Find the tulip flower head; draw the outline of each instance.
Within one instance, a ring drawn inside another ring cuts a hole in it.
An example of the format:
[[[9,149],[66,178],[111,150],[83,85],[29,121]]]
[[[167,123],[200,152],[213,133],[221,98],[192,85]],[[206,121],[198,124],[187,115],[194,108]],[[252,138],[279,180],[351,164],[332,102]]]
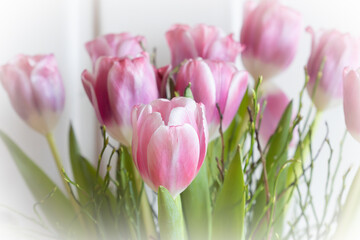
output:
[[[61,76],[59,72],[55,58],[52,54],[48,55],[39,55],[33,56],[19,55],[12,61],[0,67],[0,81],[7,92],[13,107],[18,114],[28,125],[41,134],[45,135],[51,132],[57,124],[59,117],[63,110],[65,101],[65,97],[64,88]]]
[[[209,126],[209,132],[210,140],[212,140],[219,136],[220,116],[216,104],[218,104],[223,117],[222,124],[223,131],[225,131],[233,119],[238,109],[247,87],[248,75],[246,71],[240,71],[231,63],[216,61],[197,59],[191,59],[184,63],[177,74],[175,88],[182,96],[186,88],[190,82],[194,101],[204,103],[206,111],[206,116]]]
[[[356,67],[360,62],[360,39],[352,37],[350,34],[344,34],[334,30],[326,31],[315,33],[312,28],[308,27],[307,30],[312,36],[312,46],[311,53],[307,65],[307,69],[310,79],[307,88],[309,94],[317,109],[321,111],[327,109],[328,107],[335,106],[341,103],[343,94],[343,71],[345,67]],[[320,78],[318,77],[320,70],[322,74]]]
[[[95,66],[96,60],[100,57],[105,56],[122,58],[125,57],[134,57],[141,53],[143,49],[141,44],[145,44],[145,38],[142,36],[133,36],[129,33],[126,32],[118,34],[109,34],[98,37],[95,39],[86,43],[86,47],[87,51],[90,56],[94,66]]]
[[[243,46],[239,43],[234,41],[231,34],[227,36],[225,34],[222,30],[216,27],[200,24],[192,28],[190,26],[178,24],[173,26],[166,34],[166,38],[171,51],[172,66],[177,66],[186,59],[190,59],[200,57],[204,59],[218,60],[223,61],[235,62],[236,58],[241,52],[243,50]]]
[[[102,125],[105,125],[110,135],[124,145],[131,146],[132,129],[131,122],[131,110],[134,105],[142,103],[146,104],[159,97],[156,81],[155,73],[154,69],[150,63],[149,56],[144,52],[133,59],[128,58],[102,57],[97,60],[94,75],[86,70],[82,74],[82,81],[86,92],[95,110],[97,118]]]
[[[356,140],[360,142],[360,105],[359,107],[360,99],[360,68],[356,70],[351,69],[347,67],[344,71],[343,92],[344,93],[343,104],[344,109],[345,121],[347,129],[350,133]]]
[[[144,181],[156,192],[160,186],[166,187],[170,193],[174,198],[180,194],[194,179],[201,167],[205,157],[208,139],[208,131],[204,108],[203,104],[200,104],[189,98],[179,97],[175,97],[171,101],[164,99],[158,99],[146,105],[138,105],[134,107],[132,114],[132,124],[134,132],[132,143],[132,149],[133,161]]]
[[[250,74],[256,79],[261,75],[266,80],[276,75],[287,68],[293,60],[297,50],[299,41],[302,31],[302,18],[300,14],[294,10],[280,4],[279,0],[264,0],[256,6],[253,1],[248,1],[245,6],[244,21],[242,26],[240,42],[245,46],[242,56],[243,64]]]

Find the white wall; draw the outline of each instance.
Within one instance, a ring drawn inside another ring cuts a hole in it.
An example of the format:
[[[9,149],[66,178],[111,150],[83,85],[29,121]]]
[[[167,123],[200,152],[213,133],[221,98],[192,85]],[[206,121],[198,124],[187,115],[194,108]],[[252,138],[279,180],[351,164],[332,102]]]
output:
[[[0,65],[5,63],[19,53],[32,54],[55,52],[65,84],[66,92],[66,107],[55,134],[65,166],[68,170],[67,133],[70,119],[73,123],[84,153],[87,157],[95,159],[96,153],[96,122],[93,111],[81,86],[80,75],[82,70],[91,66],[84,48],[83,43],[94,37],[94,2],[90,0],[0,0]],[[242,1],[230,0],[131,0],[101,0],[98,6],[99,18],[99,30],[101,34],[126,31],[146,36],[148,49],[157,48],[159,66],[168,64],[170,57],[164,34],[173,23],[186,23],[190,24],[203,23],[215,25],[222,28],[227,32],[233,32],[238,38],[242,19]],[[316,28],[337,28],[342,31],[348,31],[359,36],[360,32],[358,25],[360,18],[358,11],[360,4],[355,0],[286,0],[282,1],[303,13],[305,26],[310,25]],[[55,181],[59,181],[50,153],[43,138],[25,125],[18,117],[11,107],[5,91],[0,88],[0,128],[10,135]],[[4,145],[0,142],[0,157],[1,161],[0,174],[0,219],[20,224],[26,222],[2,206],[6,205],[31,215],[33,200]],[[300,48],[295,60],[289,69],[274,79],[289,95],[296,98],[304,80],[303,66],[305,65],[310,52],[310,36],[304,32],[300,44]],[[329,122],[331,140],[334,148],[338,150],[338,144],[345,128],[342,110],[339,106],[325,113],[323,119]],[[349,164],[358,165],[360,150],[359,145],[348,135],[344,151],[345,166],[340,170],[340,175]],[[326,162],[327,158],[326,153],[319,161],[319,165],[316,170],[314,192],[321,193],[314,199],[320,204],[322,200],[323,182],[326,172]],[[319,142],[325,128],[321,126],[318,135]],[[309,100],[306,95],[305,100],[309,105]]]
[[[67,135],[70,119],[73,123],[77,134],[81,141],[81,146],[85,155],[89,157],[94,157],[95,151],[95,142],[94,133],[95,119],[92,109],[87,106],[88,100],[81,86],[80,75],[83,69],[91,66],[86,53],[83,43],[93,37],[93,6],[89,0],[14,0],[8,1],[0,0],[0,65],[4,64],[19,53],[30,54],[43,54],[54,53],[58,62],[59,68],[65,83],[66,95],[66,103],[64,112],[54,133],[58,144],[61,156],[64,160],[64,167],[68,169]],[[0,176],[0,233],[10,226],[2,225],[1,222],[14,226],[10,229],[17,229],[13,233],[20,233],[24,226],[31,223],[8,209],[6,207],[16,208],[18,211],[34,217],[32,207],[35,202],[18,171],[3,143],[0,143],[0,157],[1,161]],[[6,93],[1,86],[0,91],[0,129],[10,135],[29,156],[46,171],[55,182],[61,182],[45,139],[26,125],[12,109]],[[18,235],[13,239],[20,239]]]

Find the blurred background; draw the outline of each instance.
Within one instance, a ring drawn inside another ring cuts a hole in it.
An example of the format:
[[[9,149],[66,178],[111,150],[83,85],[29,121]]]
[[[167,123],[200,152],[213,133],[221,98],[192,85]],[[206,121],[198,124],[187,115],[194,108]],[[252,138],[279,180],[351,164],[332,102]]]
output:
[[[98,124],[92,108],[82,87],[80,75],[85,68],[90,69],[91,63],[85,50],[84,43],[102,34],[128,31],[136,35],[144,35],[147,39],[147,50],[151,51],[156,46],[158,66],[166,65],[170,60],[170,53],[164,35],[171,25],[177,23],[195,24],[202,23],[218,26],[228,33],[234,33],[234,38],[238,40],[242,22],[243,0],[131,0],[4,0],[0,0],[0,65],[4,64],[20,53],[32,55],[54,53],[65,83],[66,95],[66,104],[64,112],[54,134],[63,160],[65,169],[69,169],[67,148],[67,134],[70,122],[73,124],[84,155],[95,162],[98,154]],[[311,26],[315,29],[326,29],[335,28],[343,32],[347,32],[360,37],[360,29],[358,25],[360,18],[358,11],[360,3],[356,0],[284,0],[282,2],[302,13],[304,21],[304,30],[296,58],[289,68],[274,79],[275,83],[297,102],[299,92],[304,82],[304,67],[310,54],[311,38],[305,31],[305,26]],[[4,144],[0,141],[0,233],[10,226],[15,229],[31,222],[13,210],[34,217],[33,205],[34,201],[10,156]],[[0,86],[0,129],[10,135],[16,143],[50,175],[53,180],[60,183],[60,179],[44,138],[29,128],[13,111],[5,91]],[[320,144],[326,134],[325,121],[329,124],[329,137],[334,150],[334,161],[337,161],[340,141],[345,130],[342,106],[328,110],[323,116],[322,122],[315,136],[315,147]],[[325,150],[315,166],[313,190],[315,206],[322,206],[324,199],[324,189],[329,151]],[[348,135],[344,146],[343,163],[339,172],[339,180],[349,167],[353,169],[350,173],[349,180],[353,177],[356,168],[359,164],[360,146]],[[310,106],[309,96],[305,94],[304,98],[305,110]],[[336,192],[341,188],[342,182],[338,181]],[[240,57],[238,67],[242,68]]]

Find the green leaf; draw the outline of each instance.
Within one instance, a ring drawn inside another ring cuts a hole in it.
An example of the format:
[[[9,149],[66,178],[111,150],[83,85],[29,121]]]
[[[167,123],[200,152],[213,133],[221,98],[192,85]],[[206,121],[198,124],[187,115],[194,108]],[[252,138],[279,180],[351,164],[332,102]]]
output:
[[[194,99],[191,89],[191,84],[190,82],[186,88],[185,87],[184,93],[184,97],[185,97],[189,98]]]
[[[240,151],[238,150],[235,156],[230,165],[228,172],[226,173],[224,183],[217,197],[216,202],[214,208],[212,226],[212,239],[239,239],[243,238],[244,230],[245,211],[246,193],[243,170],[242,171],[241,162]]]
[[[54,182],[30,159],[7,135],[0,130],[0,136],[7,147],[18,169],[30,190],[47,218],[53,227],[64,234],[67,232],[75,218],[75,213],[72,208],[70,201],[65,196]]]
[[[181,192],[181,198],[184,215],[185,220],[189,239],[210,239],[211,215],[211,206],[210,199],[209,186],[207,176],[207,171],[206,164],[203,164],[198,174],[194,180],[182,194]]]
[[[273,175],[277,167],[281,166],[287,159],[287,149],[289,144],[291,140],[289,136],[290,136],[289,130],[292,117],[292,112],[293,102],[291,101],[288,105],[284,112],[275,132],[271,137],[269,141],[270,141],[270,145],[269,150],[266,156],[266,166],[269,172],[269,176],[273,171]]]
[[[81,187],[78,190],[79,199],[82,204],[87,204],[90,200],[90,196],[93,196],[93,191],[96,184],[102,181],[100,177],[96,180],[96,171],[94,167],[81,155],[74,131],[72,126],[70,126],[69,133],[69,151],[71,164],[74,177],[76,183]]]
[[[183,240],[185,236],[184,232],[183,223],[182,211],[181,206],[180,196],[177,197],[176,202],[172,197],[166,188],[160,186],[158,190],[158,218],[160,230],[160,236],[162,240]]]
[[[248,125],[248,120],[249,116],[247,110],[247,108],[251,102],[252,97],[253,96],[249,95],[249,90],[247,89],[242,100],[236,115],[235,116],[231,124],[228,129],[224,134],[225,142],[227,142],[226,147],[225,145],[226,150],[229,149],[229,151],[225,151],[225,154],[230,151],[231,152],[235,151],[240,141],[240,140]],[[229,158],[224,158],[227,159]]]
[[[91,215],[94,220],[95,218],[99,227],[100,225],[100,234],[109,237],[117,233],[117,227],[113,212],[115,209],[116,201],[114,196],[109,189],[103,190],[105,183],[101,176],[96,176],[96,170],[88,161],[88,160],[81,155],[78,143],[72,126],[70,126],[69,133],[69,151],[71,164],[75,181],[78,186],[77,188],[80,201],[83,207],[83,212],[87,211]],[[87,223],[89,231],[93,231],[94,226],[93,221],[87,214],[83,214]]]

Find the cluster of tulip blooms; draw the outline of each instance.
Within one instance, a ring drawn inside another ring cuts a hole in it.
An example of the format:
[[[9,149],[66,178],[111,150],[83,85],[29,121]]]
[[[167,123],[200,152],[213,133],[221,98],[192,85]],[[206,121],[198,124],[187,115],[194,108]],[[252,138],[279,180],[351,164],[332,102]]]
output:
[[[218,28],[201,24],[195,26],[175,25],[165,33],[171,53],[171,64],[157,69],[153,56],[145,51],[146,39],[126,33],[103,35],[85,44],[93,64],[92,70],[84,70],[81,77],[84,89],[95,111],[104,139],[104,144],[96,168],[81,156],[72,127],[69,136],[72,176],[63,167],[51,133],[64,107],[64,88],[54,55],[20,56],[0,68],[0,79],[16,112],[32,128],[47,138],[67,191],[66,196],[47,175],[27,157],[6,134],[0,131],[0,136],[8,147],[18,167],[51,226],[49,230],[62,239],[158,239],[240,239],[245,236],[252,239],[276,239],[284,236],[285,220],[289,202],[307,161],[315,119],[303,133],[297,128],[302,121],[300,109],[295,115],[292,102],[280,88],[267,84],[276,76],[288,67],[294,58],[303,29],[301,14],[273,0],[267,0],[257,4],[250,1],[245,4],[245,15],[239,42]],[[360,142],[360,77],[360,71],[352,69],[360,65],[360,40],[334,30],[315,33],[310,27],[306,29],[312,36],[312,49],[306,68],[305,86],[318,113],[343,100],[347,129]],[[101,177],[100,170],[106,149],[111,149],[105,175]],[[149,189],[157,192],[158,208],[151,204]],[[247,71],[239,70],[237,66],[240,55]],[[249,85],[249,75],[256,79],[252,89]],[[110,171],[113,158],[117,158],[114,172]],[[119,146],[109,142],[108,134]],[[289,147],[295,147],[294,155],[290,154]],[[149,190],[146,195],[144,182]]]

